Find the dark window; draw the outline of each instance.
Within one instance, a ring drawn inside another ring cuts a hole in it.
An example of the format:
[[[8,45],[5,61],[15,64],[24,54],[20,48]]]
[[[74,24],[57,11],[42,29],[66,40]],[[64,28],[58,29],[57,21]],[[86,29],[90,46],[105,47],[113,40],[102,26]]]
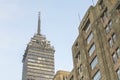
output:
[[[117,8],[117,12],[120,13],[120,3]]]
[[[89,30],[91,26],[91,25],[89,18],[85,26],[84,31],[87,33]]]

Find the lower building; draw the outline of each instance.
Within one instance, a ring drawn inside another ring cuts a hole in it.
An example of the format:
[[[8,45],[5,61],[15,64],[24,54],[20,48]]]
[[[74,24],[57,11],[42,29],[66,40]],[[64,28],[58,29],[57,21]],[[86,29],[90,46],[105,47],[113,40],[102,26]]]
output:
[[[68,76],[70,73],[71,72],[60,70],[58,71],[57,71],[55,75],[53,80],[67,80]]]

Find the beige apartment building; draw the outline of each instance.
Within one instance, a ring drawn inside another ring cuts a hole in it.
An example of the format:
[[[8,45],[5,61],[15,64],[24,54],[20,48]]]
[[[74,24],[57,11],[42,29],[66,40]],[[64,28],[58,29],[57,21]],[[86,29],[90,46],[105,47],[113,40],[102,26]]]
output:
[[[73,53],[73,59],[75,75],[76,79],[74,80],[120,80],[120,0],[98,0],[97,4],[94,6],[90,6],[90,7],[86,13],[80,24],[79,29],[79,34],[76,40],[73,45],[72,49]]]
[[[97,4],[94,6],[90,6],[88,10],[80,23],[78,30],[79,30],[79,34],[74,43],[72,47],[73,61],[74,68],[73,69],[67,79],[68,80],[120,80],[120,0],[98,0]]]

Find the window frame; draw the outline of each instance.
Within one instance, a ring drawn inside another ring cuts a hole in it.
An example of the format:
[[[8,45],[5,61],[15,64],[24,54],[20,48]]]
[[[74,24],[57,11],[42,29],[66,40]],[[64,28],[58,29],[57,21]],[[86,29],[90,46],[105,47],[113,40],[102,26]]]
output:
[[[100,80],[101,79],[101,75],[100,70],[98,70],[93,77],[93,80]]]
[[[109,45],[112,49],[113,45],[113,39],[111,37],[108,42],[109,42]]]
[[[115,65],[117,62],[117,58],[118,60],[117,55],[115,51],[112,55],[112,58]]]
[[[88,51],[90,57],[94,52],[96,47],[94,42],[90,47]]]
[[[85,24],[84,29],[85,33],[88,33],[89,29],[90,31],[91,23],[89,18]]]
[[[116,51],[118,57],[120,58],[120,48],[118,47]]]
[[[112,37],[113,41],[116,42],[116,34],[114,33],[113,32]]]
[[[117,74],[118,80],[120,80],[120,68],[118,68],[116,72]]]
[[[90,64],[92,70],[95,68],[98,63],[98,59],[97,56],[95,56]]]
[[[87,44],[89,44],[93,38],[93,33],[91,31],[87,38],[86,41],[87,39]]]

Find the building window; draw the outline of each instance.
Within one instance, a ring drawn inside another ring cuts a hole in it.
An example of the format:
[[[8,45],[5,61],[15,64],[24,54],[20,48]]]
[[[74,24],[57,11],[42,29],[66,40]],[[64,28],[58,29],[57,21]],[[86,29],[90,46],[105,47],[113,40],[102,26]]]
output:
[[[108,25],[105,29],[106,33],[109,33],[110,31],[110,29]]]
[[[80,50],[77,54],[76,58],[77,60],[77,62],[79,62],[81,57]]]
[[[92,45],[89,50],[89,55],[91,56],[95,50],[95,44],[92,44]]]
[[[116,53],[113,53],[112,58],[113,58],[113,62],[116,63],[117,63],[117,57]]]
[[[101,0],[99,3],[100,9],[103,9],[105,6],[103,2],[103,0]]]
[[[114,33],[110,39],[109,42],[110,47],[113,47],[113,41],[115,44],[116,40],[116,34]]]
[[[82,71],[82,63],[78,68],[78,73],[79,75]]]
[[[117,49],[117,54],[120,59],[120,48]]]
[[[93,33],[91,32],[88,37],[87,40],[87,44],[89,44],[93,37]]]
[[[120,3],[117,8],[117,11],[119,15],[120,13]]]
[[[98,63],[97,56],[93,59],[93,60],[90,65],[91,65],[91,69],[93,70],[97,64]]]
[[[79,76],[80,74],[80,67],[79,66],[77,71]]]
[[[78,48],[78,42],[76,42],[75,47]]]
[[[110,38],[109,43],[110,47],[114,46],[113,45],[113,40],[111,39]]]
[[[101,17],[102,19],[103,24],[105,22],[106,22],[108,14],[107,8],[103,13]]]
[[[91,26],[91,25],[89,18],[86,24],[84,29],[86,33],[88,32]]]
[[[105,29],[106,33],[109,33],[112,27],[112,22],[111,19]]]
[[[83,75],[82,78],[79,80],[84,80],[84,79]]]
[[[100,80],[101,76],[100,71],[99,71],[94,75],[93,80]]]
[[[78,61],[80,61],[80,50],[78,53]]]
[[[73,80],[73,76],[69,79],[72,80]]]
[[[112,36],[113,41],[116,42],[116,35],[115,32]]]
[[[118,69],[117,72],[118,80],[120,80],[120,69]]]
[[[108,25],[111,30],[112,26],[112,21],[110,20],[108,24]]]
[[[63,80],[67,80],[67,76],[63,76]]]

